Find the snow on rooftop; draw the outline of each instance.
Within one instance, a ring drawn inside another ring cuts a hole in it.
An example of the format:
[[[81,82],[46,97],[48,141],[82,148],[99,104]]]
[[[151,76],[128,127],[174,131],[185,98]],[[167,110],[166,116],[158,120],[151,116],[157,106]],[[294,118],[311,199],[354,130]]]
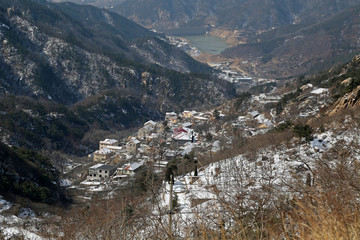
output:
[[[123,169],[128,170],[134,171],[141,167],[143,164],[143,162],[134,162],[136,163],[128,164],[126,166],[125,165]]]
[[[122,150],[123,147],[119,146],[107,146],[108,149],[113,150]]]
[[[155,126],[157,123],[151,120],[149,122],[148,120],[145,124],[144,122],[144,126],[149,125]]]
[[[188,128],[192,126],[192,123],[188,122],[186,122],[182,124],[183,129],[184,128]]]
[[[96,154],[100,154],[104,155],[108,154],[112,152],[109,148],[103,148],[100,150],[95,151]]]
[[[182,132],[182,133],[175,135],[173,135],[173,137],[175,140],[190,141],[192,140],[192,136],[191,134]]]
[[[166,115],[171,116],[176,116],[178,115],[174,112],[166,112]]]
[[[137,139],[133,139],[129,142],[132,142],[136,144],[139,144],[141,142]]]
[[[98,163],[100,164],[93,165],[95,166],[90,167],[90,169],[96,169],[104,165],[105,164]]]
[[[108,144],[112,145],[113,144],[118,143],[118,141],[114,139],[105,139],[104,141],[100,141],[100,143],[104,144]]]

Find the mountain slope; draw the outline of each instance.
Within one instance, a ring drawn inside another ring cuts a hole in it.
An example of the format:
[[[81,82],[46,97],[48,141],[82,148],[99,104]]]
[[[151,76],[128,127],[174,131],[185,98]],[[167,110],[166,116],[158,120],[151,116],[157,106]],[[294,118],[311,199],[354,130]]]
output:
[[[1,174],[0,189],[0,194],[9,196],[10,193],[13,194],[28,198],[34,201],[53,204],[59,202],[60,200],[64,200],[58,184],[58,176],[49,159],[35,152],[19,148],[10,148],[2,143],[0,143],[0,170]]]
[[[210,73],[211,69],[203,64],[197,62],[183,52],[157,38],[156,34],[148,31],[124,18],[114,13],[88,6],[80,6],[68,3],[58,5],[39,1],[40,4],[27,0],[11,2],[0,1],[1,21],[1,38],[0,47],[2,51],[0,57],[1,70],[0,86],[10,93],[49,98],[64,104],[71,104],[110,88],[128,88],[136,90],[140,96],[148,94],[142,74],[171,83],[177,82],[169,77],[175,73],[159,66],[168,67],[183,72],[189,71]],[[229,86],[225,87],[210,79],[211,86],[217,88],[220,98],[215,97],[210,102],[216,102],[227,97]],[[196,83],[210,78],[208,76],[196,77],[180,74],[178,79],[189,78]],[[194,91],[207,92],[207,88],[198,88]],[[154,93],[150,93],[155,98],[161,95]],[[182,91],[186,89],[177,89]]]
[[[256,62],[255,58],[262,58],[258,63],[257,71],[265,77],[274,78],[289,77],[309,73],[314,73],[317,71],[328,68],[337,63],[343,63],[350,60],[360,49],[357,38],[360,31],[359,26],[360,20],[359,16],[360,6],[357,6],[333,16],[319,23],[309,25],[303,24],[280,28],[257,36],[252,43],[238,45],[223,52],[226,57],[250,59]]]
[[[311,21],[314,22],[318,21],[359,3],[359,0],[345,1],[339,2],[334,0],[326,1],[317,0],[313,1],[308,0],[304,1],[285,0],[277,1],[270,0],[262,1],[258,0],[254,1],[245,0],[237,1],[228,0],[222,1],[215,0],[207,1],[203,0],[191,1],[181,1],[177,0],[165,1],[154,1],[128,0],[114,7],[114,10],[146,26],[152,26],[164,30],[174,28],[207,28],[211,25],[233,29],[245,29],[253,31],[264,30],[295,22]]]

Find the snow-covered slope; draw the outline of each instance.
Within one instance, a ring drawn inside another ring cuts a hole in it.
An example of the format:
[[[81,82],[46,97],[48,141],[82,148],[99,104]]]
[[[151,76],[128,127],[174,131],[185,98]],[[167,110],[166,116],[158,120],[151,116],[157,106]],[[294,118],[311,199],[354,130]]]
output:
[[[256,212],[260,209],[270,209],[282,202],[289,201],[295,197],[301,197],[301,190],[308,184],[316,187],[317,181],[314,176],[317,166],[325,163],[331,168],[335,168],[338,158],[328,159],[329,152],[347,149],[352,156],[345,160],[349,166],[356,160],[360,160],[360,155],[356,150],[360,145],[358,137],[360,130],[354,126],[354,119],[347,115],[344,121],[335,128],[315,135],[313,140],[307,143],[294,139],[279,146],[267,146],[253,153],[242,155],[217,162],[200,169],[198,178],[193,177],[194,172],[176,178],[173,191],[177,199],[177,210],[173,217],[175,235],[184,236],[191,236],[194,226],[206,225],[208,228],[216,230],[219,226],[219,220],[226,222],[225,228],[230,231],[240,214],[244,217],[249,211]],[[161,192],[161,201],[160,205],[163,213],[169,208],[170,183],[164,182]],[[168,217],[164,215],[163,222],[167,225]],[[156,210],[154,214],[161,214]]]

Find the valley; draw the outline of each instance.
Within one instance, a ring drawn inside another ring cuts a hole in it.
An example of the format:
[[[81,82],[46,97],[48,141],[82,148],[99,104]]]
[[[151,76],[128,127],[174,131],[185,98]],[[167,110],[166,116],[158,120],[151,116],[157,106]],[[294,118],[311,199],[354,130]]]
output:
[[[355,239],[359,231],[360,148],[359,128],[360,86],[359,1],[283,0],[279,1],[155,0],[75,0],[71,2],[60,0],[0,0],[0,239],[54,240],[135,239]]]
[[[181,36],[190,42],[189,43],[189,44],[194,47],[198,48],[201,52],[206,53],[213,55],[217,55],[227,48],[228,48],[228,46],[225,41],[226,40],[219,37],[210,36],[206,35],[196,35],[194,36]]]

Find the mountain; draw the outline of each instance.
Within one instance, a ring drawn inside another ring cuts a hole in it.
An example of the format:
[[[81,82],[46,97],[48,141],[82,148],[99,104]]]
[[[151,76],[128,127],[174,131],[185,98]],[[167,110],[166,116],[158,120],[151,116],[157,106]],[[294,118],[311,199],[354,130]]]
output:
[[[182,51],[164,41],[164,36],[154,33],[119,15],[104,9],[67,3],[56,4],[40,0],[0,0],[0,175],[0,194],[15,202],[22,202],[18,198],[48,204],[54,204],[66,201],[60,186],[59,174],[56,169],[63,168],[62,159],[83,157],[97,149],[99,140],[108,135],[137,128],[150,119],[158,120],[163,119],[165,111],[179,111],[185,108],[200,108],[217,105],[236,95],[232,85],[218,79],[213,75],[210,67],[196,61]]]
[[[239,28],[245,27],[258,29],[265,28],[281,24],[288,23],[293,20],[293,16],[301,11],[304,7],[305,3],[300,3],[291,0],[273,1],[251,1],[243,0],[239,1],[227,0],[223,1],[213,0],[198,0],[194,1],[186,0],[173,0],[167,1],[163,0],[157,1],[152,0],[146,1],[139,0],[135,1],[126,0],[120,3],[112,5],[111,9],[145,26],[153,27],[165,31],[169,29],[182,29],[185,31],[192,29],[204,30],[214,24],[218,27]],[[108,6],[107,1],[93,3],[89,1],[84,4],[92,4]]]
[[[197,62],[180,50],[161,40],[162,36],[147,30],[117,14],[90,6],[82,6],[71,3],[55,4],[44,1],[9,1],[0,0],[0,63],[1,135],[10,145],[38,150],[61,151],[72,154],[82,155],[87,153],[92,147],[93,142],[83,142],[82,138],[90,131],[120,131],[139,126],[148,119],[158,119],[167,111],[174,111],[186,108],[199,108],[218,104],[236,94],[233,88],[229,83],[221,81],[210,75],[211,69],[203,64]]]
[[[330,67],[336,64],[343,63],[350,60],[356,54],[360,51],[360,46],[358,43],[357,37],[360,31],[359,25],[360,21],[359,15],[360,9],[360,5],[343,11],[315,24],[297,24],[283,27],[267,32],[258,35],[248,43],[235,46],[224,51],[222,55],[232,58],[238,58],[250,60],[257,65],[256,70],[262,76],[268,78],[284,78],[302,75],[319,71]]]
[[[157,1],[127,0],[112,8],[114,10],[131,19],[145,26],[151,26],[165,31],[167,29],[191,29],[208,29],[211,27],[234,29],[242,29],[255,32],[261,30],[265,30],[295,22],[305,22],[309,21],[314,22],[324,19],[345,9],[360,3],[358,0],[344,1],[341,2],[334,0],[323,1],[319,0],[308,0],[304,1],[284,0],[279,1],[269,0],[254,0],[256,1],[244,0],[237,1],[229,0],[222,1],[216,0],[198,0],[194,1],[184,0],[173,0],[167,1],[163,0]]]
[[[72,3],[54,4],[43,1],[27,1],[1,1],[1,46],[2,52],[0,56],[1,75],[0,86],[9,93],[48,98],[60,103],[71,104],[110,88],[130,88],[136,90],[140,96],[148,94],[156,98],[160,96],[154,92],[149,91],[146,81],[167,81],[170,85],[178,80],[169,78],[178,74],[170,70],[165,67],[185,73],[192,72],[211,73],[211,69],[207,66],[197,62],[180,50],[159,39],[157,34],[149,31],[115,13],[89,6],[80,6]],[[195,83],[205,81],[210,77],[204,75],[196,77],[188,74],[179,74],[179,79],[184,78],[192,79]],[[226,98],[226,90],[215,81],[209,80],[219,90],[219,94]],[[206,88],[197,90],[207,92]],[[176,87],[183,86],[181,82]],[[220,99],[214,99],[213,103]],[[182,91],[185,89],[176,89]]]
[[[334,64],[342,64],[351,59],[359,50],[356,36],[359,32],[357,11],[360,4],[359,0],[342,1],[332,0],[308,0],[304,1],[284,0],[279,1],[269,0],[251,0],[232,1],[202,0],[192,1],[186,0],[156,1],[128,0],[115,5],[111,5],[111,10],[119,13],[146,27],[158,29],[168,34],[179,35],[197,35],[206,33],[220,37],[227,38],[232,47],[223,52],[223,56],[238,62],[238,67],[252,76],[263,78],[289,78],[316,72],[328,68]],[[95,4],[102,4],[100,0]]]

